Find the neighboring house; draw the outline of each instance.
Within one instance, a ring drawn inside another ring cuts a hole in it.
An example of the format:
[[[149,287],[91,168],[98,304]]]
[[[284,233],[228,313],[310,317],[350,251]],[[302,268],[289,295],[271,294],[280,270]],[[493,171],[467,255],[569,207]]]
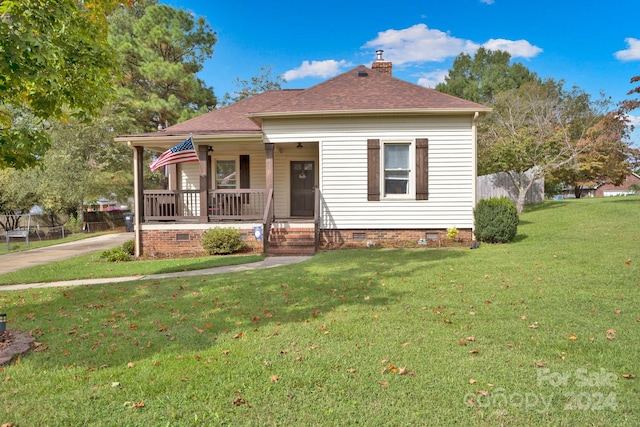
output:
[[[201,252],[200,233],[214,227],[234,227],[241,230],[247,244],[270,254],[298,252],[312,253],[319,247],[338,247],[344,245],[396,244],[405,241],[417,243],[446,232],[447,228],[456,226],[466,238],[471,239],[476,198],[476,121],[481,114],[490,108],[391,77],[392,64],[382,59],[380,53],[371,68],[360,66],[308,89],[268,91],[157,132],[119,137],[115,141],[126,143],[134,150],[136,251],[138,255],[175,255]],[[193,141],[200,161],[168,166],[169,188],[165,190],[144,190],[143,185],[143,148],[163,152],[190,136]]]
[[[603,197],[620,196],[637,194],[637,187],[640,187],[640,175],[632,172],[627,177],[623,183],[617,186],[613,184],[605,183],[599,183],[591,182],[585,183],[580,188],[581,193],[580,198],[593,197]],[[563,196],[566,198],[576,198],[576,189],[573,187],[566,187],[563,192]]]
[[[631,173],[625,180],[621,185],[617,186],[610,184],[603,184],[597,187],[595,191],[595,197],[601,197],[628,195],[637,194],[637,189],[633,188],[635,187],[640,186],[640,175],[635,173]]]

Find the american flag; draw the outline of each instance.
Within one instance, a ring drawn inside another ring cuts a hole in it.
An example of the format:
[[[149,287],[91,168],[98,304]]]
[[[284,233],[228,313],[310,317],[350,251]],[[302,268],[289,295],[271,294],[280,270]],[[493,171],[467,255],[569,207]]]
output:
[[[184,141],[168,150],[163,153],[149,165],[151,171],[155,171],[161,167],[172,164],[187,162],[195,162],[200,160],[194,148],[193,142],[191,136]]]

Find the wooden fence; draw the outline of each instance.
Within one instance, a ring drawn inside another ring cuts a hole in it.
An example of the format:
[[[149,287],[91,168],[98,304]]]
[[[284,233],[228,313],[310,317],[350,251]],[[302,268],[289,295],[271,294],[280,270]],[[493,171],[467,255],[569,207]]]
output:
[[[506,172],[501,172],[494,174],[481,176],[477,177],[476,195],[478,200],[504,196],[509,198],[516,204],[518,196],[518,191],[516,187],[509,176]],[[544,201],[544,178],[538,178],[533,184],[526,194],[525,201],[525,205],[537,203]],[[525,174],[529,180],[533,179],[534,174],[532,170],[528,170]]]

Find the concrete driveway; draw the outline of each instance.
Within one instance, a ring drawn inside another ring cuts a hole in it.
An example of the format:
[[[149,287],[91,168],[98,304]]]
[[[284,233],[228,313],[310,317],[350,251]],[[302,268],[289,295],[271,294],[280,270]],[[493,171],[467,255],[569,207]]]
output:
[[[122,245],[126,241],[134,238],[134,233],[116,233],[101,235],[80,240],[56,245],[0,255],[0,274],[16,271],[25,268],[74,257],[90,253],[98,252]]]

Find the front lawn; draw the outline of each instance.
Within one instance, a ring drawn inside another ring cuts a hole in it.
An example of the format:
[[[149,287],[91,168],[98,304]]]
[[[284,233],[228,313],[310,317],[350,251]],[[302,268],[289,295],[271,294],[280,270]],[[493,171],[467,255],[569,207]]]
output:
[[[515,242],[507,245],[483,245],[478,249],[343,250],[321,253],[303,263],[279,268],[231,274],[81,287],[0,292],[0,305],[10,321],[7,327],[30,331],[40,345],[34,350],[2,368],[0,396],[0,423],[61,426],[328,425],[634,425],[640,417],[640,339],[639,199],[638,197],[544,202],[525,211]]]

